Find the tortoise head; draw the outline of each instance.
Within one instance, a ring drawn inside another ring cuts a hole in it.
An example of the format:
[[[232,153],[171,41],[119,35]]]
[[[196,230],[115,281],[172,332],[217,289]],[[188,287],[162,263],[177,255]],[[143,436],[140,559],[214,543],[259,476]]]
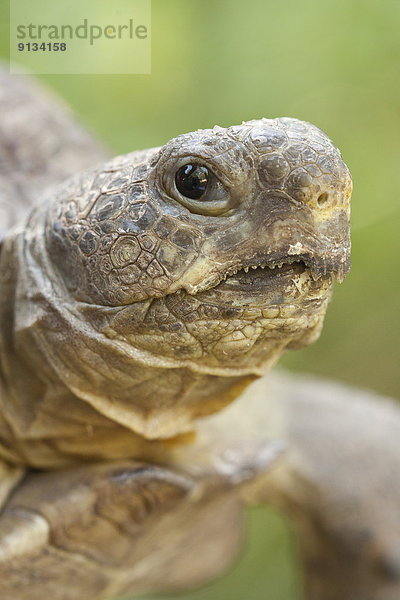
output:
[[[148,407],[175,402],[180,393],[192,405],[201,404],[206,396],[226,398],[221,386],[232,389],[233,383],[261,375],[278,359],[284,349],[305,346],[318,336],[335,277],[341,282],[350,266],[349,203],[352,187],[350,174],[337,148],[319,128],[292,118],[254,120],[225,129],[216,127],[178,136],[161,148],[115,158],[99,170],[72,180],[60,189],[46,209],[42,265],[54,271],[53,302],[85,323],[80,330],[103,348],[103,364],[112,364],[110,347],[117,348],[125,376],[110,383],[115,398],[124,385],[126,402],[129,392]],[[163,393],[160,401],[160,380],[154,374],[143,379],[140,390],[130,379],[150,367],[164,373]],[[210,378],[195,391],[193,379]],[[193,409],[193,415],[216,409]]]
[[[179,136],[146,157],[147,162],[134,165],[130,155],[108,165],[84,184],[88,188],[52,206],[46,232],[49,255],[76,300],[106,307],[119,307],[118,315],[112,319],[107,330],[154,354],[192,360],[199,364],[218,366],[258,366],[268,358],[273,347],[309,343],[319,328],[331,290],[334,275],[341,281],[349,268],[349,199],[351,191],[351,178],[339,152],[328,138],[315,126],[292,119],[264,119],[225,129],[218,127]]]

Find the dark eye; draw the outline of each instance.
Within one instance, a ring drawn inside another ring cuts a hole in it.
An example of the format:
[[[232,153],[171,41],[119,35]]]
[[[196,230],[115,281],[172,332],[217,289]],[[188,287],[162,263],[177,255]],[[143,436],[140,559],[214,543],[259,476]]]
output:
[[[175,184],[178,191],[185,197],[196,200],[200,199],[206,192],[209,181],[209,172],[206,167],[195,163],[187,164],[179,168],[175,175]]]
[[[182,157],[172,157],[170,168],[160,167],[161,175],[161,192],[166,193],[169,197],[182,205],[194,214],[211,215],[219,216],[226,213],[234,206],[234,201],[230,194],[229,188],[224,185],[220,176],[224,177],[223,173],[216,174],[212,166],[208,166],[199,159],[188,156]]]

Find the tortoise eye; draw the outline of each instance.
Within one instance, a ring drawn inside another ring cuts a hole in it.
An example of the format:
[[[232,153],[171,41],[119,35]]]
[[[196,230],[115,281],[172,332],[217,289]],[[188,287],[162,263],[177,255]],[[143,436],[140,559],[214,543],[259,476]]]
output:
[[[230,210],[234,203],[228,189],[214,172],[212,166],[209,166],[202,162],[197,162],[196,158],[186,156],[184,157],[174,157],[170,168],[160,167],[161,175],[161,191],[166,193],[169,197],[182,205],[194,214],[218,216],[224,214]]]
[[[184,165],[178,169],[175,175],[175,184],[178,191],[183,196],[190,199],[199,200],[206,192],[210,176],[208,168],[193,162],[188,164]]]

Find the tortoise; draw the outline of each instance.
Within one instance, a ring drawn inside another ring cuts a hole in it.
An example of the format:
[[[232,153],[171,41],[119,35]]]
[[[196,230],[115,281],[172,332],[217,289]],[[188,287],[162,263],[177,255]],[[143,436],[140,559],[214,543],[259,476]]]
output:
[[[303,347],[318,339],[335,280],[342,282],[350,266],[349,205],[352,187],[350,172],[332,141],[316,126],[291,118],[262,119],[180,135],[163,146],[108,159],[106,150],[82,130],[65,108],[33,83],[1,74],[1,203],[6,218],[2,221],[0,267],[0,402],[1,506],[0,589],[3,600],[52,598],[97,600],[195,586],[217,575],[231,561],[241,543],[243,506],[247,503],[274,502],[291,513],[303,534],[301,542],[308,598],[394,598],[399,589],[400,568],[393,547],[382,542],[393,512],[377,528],[362,497],[351,505],[352,487],[336,466],[345,458],[357,476],[359,466],[352,453],[353,438],[342,433],[361,421],[369,434],[380,418],[382,431],[400,433],[398,410],[361,394],[333,385],[282,375],[265,375],[285,351]],[[385,433],[375,441],[376,469],[367,468],[358,485],[363,492],[372,484],[387,486],[387,472],[400,462],[395,445]],[[347,518],[351,520],[352,537],[339,532]],[[353,582],[342,576],[350,567],[356,575]],[[371,443],[367,435],[357,444],[360,449]],[[341,418],[336,425],[332,416],[339,411]],[[310,436],[310,422],[317,420]]]

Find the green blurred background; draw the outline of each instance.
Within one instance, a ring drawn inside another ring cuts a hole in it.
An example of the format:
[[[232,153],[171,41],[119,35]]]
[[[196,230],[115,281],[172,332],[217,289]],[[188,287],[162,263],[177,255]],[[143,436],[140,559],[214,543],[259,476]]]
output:
[[[353,213],[353,268],[343,286],[337,287],[320,341],[308,349],[288,355],[282,361],[288,368],[315,373],[400,397],[399,356],[399,242],[400,220],[399,200],[400,182],[400,0],[254,0],[243,2],[236,0],[152,0],[152,74],[143,76],[42,76],[43,80],[61,94],[74,108],[83,122],[117,153],[161,144],[180,133],[217,124],[224,126],[264,116],[292,116],[311,121],[327,132],[340,148],[354,178]],[[301,596],[294,544],[285,521],[273,511],[256,509],[248,513],[249,540],[246,551],[232,572],[211,586],[183,596],[186,600],[247,599],[299,600]],[[3,58],[8,55],[8,2],[0,1],[2,13],[0,49]]]

